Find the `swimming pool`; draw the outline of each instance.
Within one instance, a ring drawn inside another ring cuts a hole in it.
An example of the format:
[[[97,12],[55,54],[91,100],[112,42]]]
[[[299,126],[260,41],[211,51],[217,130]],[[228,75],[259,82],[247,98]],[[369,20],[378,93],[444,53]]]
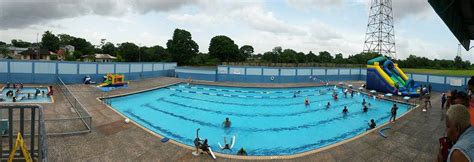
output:
[[[249,155],[263,156],[278,155],[288,155],[306,152],[346,140],[365,132],[370,119],[374,119],[378,125],[388,122],[390,115],[390,109],[394,103],[389,101],[368,99],[366,95],[356,94],[352,98],[349,93],[345,99],[342,89],[337,89],[340,97],[338,101],[334,101],[330,93],[323,93],[334,87],[323,86],[319,87],[289,88],[246,88],[200,85],[177,84],[170,86],[141,93],[107,99],[112,107],[121,113],[142,126],[154,132],[184,144],[194,147],[193,141],[196,136],[196,129],[200,128],[199,134],[200,138],[209,140],[209,144],[214,152],[218,152],[226,154],[235,154],[240,148],[244,147]],[[223,145],[226,136],[228,144],[232,136],[236,137],[235,147],[231,151],[219,149],[218,142]],[[410,109],[409,105],[397,103],[398,107],[398,115],[403,114]],[[370,105],[368,112],[362,112],[362,101],[364,97]],[[232,124],[231,128],[223,128],[222,123],[228,116]],[[345,105],[350,112],[346,115],[342,115],[342,110]],[[310,106],[304,106],[304,100],[307,96],[310,100]],[[293,96],[295,91],[302,91],[295,97]],[[326,108],[327,101],[332,105]]]
[[[46,87],[25,87],[22,89],[20,89],[20,93],[16,96],[16,102],[21,103],[49,103],[53,102],[51,97],[46,95],[48,92],[48,88]],[[13,98],[11,97],[7,97],[6,93],[11,90],[15,95],[16,93],[16,89],[12,88],[3,88],[1,92],[0,98],[4,99],[0,103],[12,103]],[[36,88],[37,88],[42,92],[44,91],[44,96],[41,92],[38,96],[35,96]],[[28,92],[30,95],[29,99],[28,97]]]

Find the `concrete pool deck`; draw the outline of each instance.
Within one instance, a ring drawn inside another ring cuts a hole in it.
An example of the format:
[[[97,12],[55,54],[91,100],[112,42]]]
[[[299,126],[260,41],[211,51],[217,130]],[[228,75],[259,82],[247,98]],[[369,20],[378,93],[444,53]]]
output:
[[[102,92],[98,89],[90,85],[77,84],[68,86],[74,95],[81,101],[83,105],[92,115],[92,132],[87,134],[68,136],[48,136],[49,157],[50,161],[214,161],[208,156],[203,155],[195,157],[191,154],[192,150],[169,142],[161,143],[158,137],[133,124],[125,124],[123,117],[95,98],[135,92],[179,82],[183,80],[163,77],[130,82],[129,88],[115,90],[108,92]],[[438,149],[438,138],[442,136],[444,131],[444,123],[441,119],[440,98],[438,93],[434,93],[431,98],[433,109],[423,113],[420,108],[415,109],[396,122],[388,125],[392,128],[384,132],[389,138],[384,138],[379,135],[377,130],[369,133],[355,140],[350,141],[319,152],[287,160],[296,161],[435,161]],[[59,94],[54,104],[45,104],[45,118],[57,116],[56,111],[66,115],[69,110],[63,95]],[[195,83],[229,86],[287,87],[300,86],[314,86],[319,84],[264,84],[199,82]],[[230,159],[218,156],[217,161],[240,161],[237,159]]]

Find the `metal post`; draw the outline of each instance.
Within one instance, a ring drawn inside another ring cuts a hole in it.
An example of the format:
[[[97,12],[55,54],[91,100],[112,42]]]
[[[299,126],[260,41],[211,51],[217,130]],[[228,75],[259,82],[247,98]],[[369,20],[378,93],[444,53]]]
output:
[[[9,129],[8,127],[9,131],[9,150],[12,150],[13,148],[13,108],[11,107],[9,108],[8,109],[8,113]]]
[[[35,135],[35,111],[36,109],[32,107],[31,110],[31,124],[30,128],[31,126],[30,135],[31,133],[30,140],[31,140],[30,145],[30,156],[33,157],[34,157],[34,148],[35,148],[34,146],[35,142],[34,144],[35,139],[34,141]],[[40,147],[42,146],[37,146]],[[38,134],[40,134],[39,132]]]
[[[24,137],[24,108],[20,108],[20,130],[19,128],[22,137]]]

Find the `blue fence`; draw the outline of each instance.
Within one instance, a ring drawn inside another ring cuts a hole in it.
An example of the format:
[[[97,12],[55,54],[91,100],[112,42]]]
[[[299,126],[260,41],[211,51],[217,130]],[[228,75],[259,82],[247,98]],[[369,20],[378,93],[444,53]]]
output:
[[[366,69],[357,68],[289,68],[267,67],[253,67],[231,66],[218,66],[217,69],[184,68],[179,67],[175,70],[177,78],[191,78],[199,80],[229,82],[241,82],[264,83],[293,83],[331,81],[365,80]]]
[[[365,81],[367,72],[365,68],[314,68],[310,67],[294,68],[266,67],[224,66],[218,66],[217,69],[192,68],[178,67],[176,70],[176,77],[181,78],[191,78],[197,80],[201,80],[223,82],[241,82],[264,83],[294,83],[330,81]],[[406,74],[411,78],[415,80],[418,84],[427,85],[431,84],[434,91],[444,92],[450,90],[466,90],[466,85],[470,77],[466,76],[445,76],[437,75],[415,74]]]
[[[29,60],[25,61],[19,60],[0,60],[0,82],[5,83],[5,82],[20,83],[55,83],[58,75],[62,78],[65,83],[81,83],[85,75],[89,75],[96,82],[101,82],[105,74],[112,73],[124,74],[126,80],[135,80],[141,78],[145,78],[163,76],[174,76],[174,70],[176,67],[176,63],[111,63],[81,62],[55,61],[33,61]]]
[[[414,74],[407,74],[408,77],[413,79],[416,83],[423,85],[427,85],[431,84],[433,89],[433,91],[444,92],[451,90],[465,91],[467,87],[467,84],[470,78],[470,76],[444,76],[440,75],[422,74],[412,73]]]

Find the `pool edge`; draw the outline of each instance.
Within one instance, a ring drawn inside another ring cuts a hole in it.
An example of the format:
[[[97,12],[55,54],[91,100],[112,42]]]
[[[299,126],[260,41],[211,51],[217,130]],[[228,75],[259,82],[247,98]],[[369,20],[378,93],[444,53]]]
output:
[[[214,152],[216,156],[225,158],[241,160],[287,160],[301,157],[317,153],[351,142],[358,139],[383,127],[393,123],[387,122],[375,128],[370,130],[348,139],[329,145],[316,149],[300,153],[289,155],[262,156],[242,156],[229,154],[225,154]],[[135,94],[149,91],[166,87],[178,84],[186,83],[182,81],[177,81],[177,82],[169,84],[132,92],[101,97],[97,97],[96,99],[107,107],[111,109],[125,119],[127,119],[128,117],[122,113],[115,109],[109,105],[103,103],[102,100],[105,99],[113,98]],[[388,100],[386,101],[396,102],[409,105],[414,107],[411,108],[396,119],[397,120],[403,119],[406,115],[419,107],[420,105],[414,103],[406,102],[394,99],[382,98],[382,100]],[[130,120],[132,123],[145,131],[161,139],[165,138],[165,137],[146,128],[133,120],[129,118]],[[170,139],[169,142],[185,148],[191,151],[195,150],[195,148],[179,142],[172,139]],[[206,84],[201,82],[200,85],[223,86],[221,85]],[[315,85],[311,86],[301,86],[304,87],[310,87],[327,86],[325,85]],[[243,86],[235,86],[226,86],[229,87],[241,87],[246,88]],[[335,85],[339,87],[346,88],[343,86],[341,86]],[[366,95],[369,93],[360,92]],[[276,88],[285,88],[283,87],[273,87]],[[254,87],[245,87],[247,88],[252,88]]]

